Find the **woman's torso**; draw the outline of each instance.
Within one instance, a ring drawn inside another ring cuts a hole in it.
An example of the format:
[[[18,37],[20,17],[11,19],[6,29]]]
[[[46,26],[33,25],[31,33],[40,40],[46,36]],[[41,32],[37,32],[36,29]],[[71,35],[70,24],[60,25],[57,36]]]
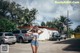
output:
[[[33,40],[38,40],[39,34],[37,33],[33,33]]]

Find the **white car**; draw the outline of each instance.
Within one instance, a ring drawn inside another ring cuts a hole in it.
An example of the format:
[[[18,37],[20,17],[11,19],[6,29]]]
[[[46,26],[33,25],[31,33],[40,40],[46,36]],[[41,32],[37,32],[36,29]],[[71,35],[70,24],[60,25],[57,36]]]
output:
[[[67,38],[66,34],[62,34],[61,37],[62,39],[66,39]]]
[[[0,43],[2,44],[7,43],[11,43],[15,44],[16,42],[16,37],[10,32],[0,32]]]

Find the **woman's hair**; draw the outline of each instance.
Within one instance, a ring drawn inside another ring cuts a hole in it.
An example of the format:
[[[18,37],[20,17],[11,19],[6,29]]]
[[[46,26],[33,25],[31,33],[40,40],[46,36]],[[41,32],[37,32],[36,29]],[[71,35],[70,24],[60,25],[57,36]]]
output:
[[[36,29],[39,27],[37,26],[32,27],[35,29]]]
[[[32,30],[31,31],[35,33],[36,32],[38,32],[38,26],[34,26]]]
[[[32,29],[33,34],[34,33],[38,31],[37,29]]]

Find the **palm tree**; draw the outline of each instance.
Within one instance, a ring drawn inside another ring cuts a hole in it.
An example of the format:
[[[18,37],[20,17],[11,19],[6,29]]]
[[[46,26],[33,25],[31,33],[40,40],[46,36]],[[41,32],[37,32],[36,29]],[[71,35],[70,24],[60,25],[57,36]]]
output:
[[[49,22],[49,20],[46,24],[48,27],[57,28],[60,34],[67,33],[67,29],[66,31],[67,25],[70,26],[72,24],[70,20],[66,17],[62,16],[60,16],[60,19],[55,19]]]
[[[62,34],[66,33],[67,37],[71,37],[69,36],[70,34],[70,27],[72,23],[69,19],[69,18],[62,16],[60,16],[60,20],[59,20],[61,24],[60,25],[60,29],[61,27],[60,32]],[[66,31],[65,29],[66,27]]]

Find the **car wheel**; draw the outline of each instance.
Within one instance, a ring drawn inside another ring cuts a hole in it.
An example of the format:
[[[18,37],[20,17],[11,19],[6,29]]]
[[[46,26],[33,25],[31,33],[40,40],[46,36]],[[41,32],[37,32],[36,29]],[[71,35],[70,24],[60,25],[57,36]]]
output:
[[[64,39],[66,39],[65,37]]]
[[[60,41],[62,39],[57,39]]]
[[[4,44],[4,41],[2,39],[1,44]]]
[[[18,42],[21,43],[23,42],[23,39],[21,38],[20,37]]]
[[[28,40],[28,42],[31,42],[33,40]]]
[[[11,43],[13,44],[17,43],[15,42]]]

